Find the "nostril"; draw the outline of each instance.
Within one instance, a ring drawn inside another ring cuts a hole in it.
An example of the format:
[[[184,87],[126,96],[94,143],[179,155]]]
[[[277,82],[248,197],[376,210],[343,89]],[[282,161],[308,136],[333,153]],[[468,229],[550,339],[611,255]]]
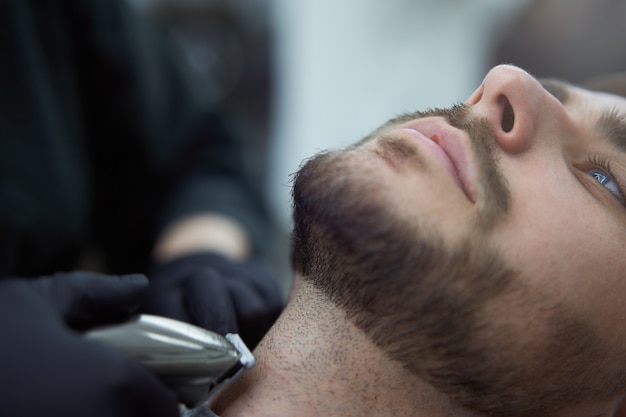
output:
[[[508,99],[504,96],[500,96],[498,100],[500,105],[503,109],[502,117],[501,122],[501,127],[505,133],[509,133],[513,129],[515,118],[514,112],[512,107]]]

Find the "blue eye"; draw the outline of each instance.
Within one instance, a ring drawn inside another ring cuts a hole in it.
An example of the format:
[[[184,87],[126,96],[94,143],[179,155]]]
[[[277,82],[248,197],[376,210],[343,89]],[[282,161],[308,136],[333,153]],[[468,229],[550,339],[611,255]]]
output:
[[[588,174],[606,188],[621,201],[624,201],[624,198],[619,188],[619,186],[613,178],[610,173],[605,172],[600,169],[594,168],[587,171]]]

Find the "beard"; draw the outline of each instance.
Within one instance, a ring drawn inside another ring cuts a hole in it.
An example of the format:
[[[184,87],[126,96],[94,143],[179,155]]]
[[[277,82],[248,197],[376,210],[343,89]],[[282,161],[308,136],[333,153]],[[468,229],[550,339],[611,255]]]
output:
[[[446,243],[433,224],[419,218],[411,222],[400,218],[386,202],[385,185],[375,182],[375,170],[351,163],[346,151],[323,153],[306,162],[296,175],[292,194],[294,206],[294,228],[292,236],[292,260],[295,271],[326,294],[370,340],[391,358],[450,398],[456,404],[479,414],[514,417],[546,415],[584,401],[612,398],[624,383],[623,373],[615,371],[614,363],[591,326],[563,305],[551,305],[540,292],[525,285],[520,273],[511,268],[488,239],[488,232],[504,218],[509,209],[511,197],[505,180],[499,172],[493,150],[495,142],[485,121],[471,119],[464,105],[448,109],[409,114],[392,120],[349,150],[371,140],[379,140],[387,153],[395,153],[396,158],[413,158],[410,151],[384,134],[388,127],[421,117],[442,115],[453,126],[468,132],[479,163],[486,194],[485,205],[473,221],[468,236],[453,246]],[[538,325],[524,320],[530,313],[538,320]]]

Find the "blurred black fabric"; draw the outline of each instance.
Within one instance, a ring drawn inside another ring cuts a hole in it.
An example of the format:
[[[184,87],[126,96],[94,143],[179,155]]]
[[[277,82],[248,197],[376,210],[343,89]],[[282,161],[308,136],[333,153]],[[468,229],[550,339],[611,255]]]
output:
[[[0,170],[0,275],[35,276],[75,268],[86,255],[96,254],[91,261],[103,271],[119,273],[147,271],[155,238],[168,221],[190,213],[209,210],[226,213],[240,222],[252,238],[256,254],[263,254],[274,232],[255,180],[246,166],[242,141],[233,134],[233,120],[215,107],[219,105],[199,83],[193,83],[188,71],[161,33],[128,11],[126,2],[114,0],[5,0],[0,6]]]
[[[77,330],[116,321],[129,315],[138,306],[148,289],[148,280],[142,275],[118,276],[114,277],[82,272],[74,272],[30,280],[18,279],[5,279],[0,282],[0,327],[4,336],[0,348],[0,390],[0,416],[52,416],[75,417],[149,416],[174,417],[179,415],[175,395],[159,382],[156,376],[126,355],[100,343],[84,339]]]

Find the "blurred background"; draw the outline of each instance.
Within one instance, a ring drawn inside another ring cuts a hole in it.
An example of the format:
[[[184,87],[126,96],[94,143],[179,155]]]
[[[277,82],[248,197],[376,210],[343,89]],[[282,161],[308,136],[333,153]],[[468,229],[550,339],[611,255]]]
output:
[[[242,135],[249,144],[249,165],[266,193],[277,222],[287,237],[290,225],[290,176],[304,160],[320,150],[354,142],[391,117],[403,112],[450,104],[464,100],[478,86],[488,69],[497,63],[511,63],[524,67],[536,76],[552,76],[580,82],[600,74],[626,70],[625,41],[626,2],[618,0],[363,0],[127,0],[143,13],[157,21],[180,48],[181,58],[188,60],[195,72],[196,82],[217,85],[206,93],[229,108],[238,119]],[[287,239],[279,245],[278,253],[288,249]]]

